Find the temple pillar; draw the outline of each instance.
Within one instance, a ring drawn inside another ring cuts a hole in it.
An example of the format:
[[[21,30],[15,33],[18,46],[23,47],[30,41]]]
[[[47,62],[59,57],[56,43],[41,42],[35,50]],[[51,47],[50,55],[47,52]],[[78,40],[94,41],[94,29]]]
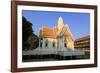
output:
[[[57,41],[57,48],[60,48],[60,38],[58,36]]]
[[[62,38],[63,43],[62,41],[62,46],[64,49],[64,35]]]

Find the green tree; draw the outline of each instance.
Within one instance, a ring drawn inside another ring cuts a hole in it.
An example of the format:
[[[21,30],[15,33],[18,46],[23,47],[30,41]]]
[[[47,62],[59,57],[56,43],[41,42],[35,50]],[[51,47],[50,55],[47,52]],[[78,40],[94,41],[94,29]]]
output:
[[[30,48],[29,46],[30,49],[34,49],[38,48],[39,44],[39,39],[37,35],[33,34],[33,35],[29,37],[27,42],[30,44]]]
[[[26,50],[33,49],[37,48],[39,44],[39,40],[38,36],[33,33],[34,32],[32,28],[32,23],[31,23],[28,21],[27,20],[23,15],[22,20],[22,39],[23,43],[22,41],[23,50]]]
[[[22,17],[22,21],[23,27],[22,26],[23,30],[23,40],[26,41],[27,40],[29,36],[33,34],[32,25],[32,23],[28,22],[30,21],[27,21],[25,17]]]

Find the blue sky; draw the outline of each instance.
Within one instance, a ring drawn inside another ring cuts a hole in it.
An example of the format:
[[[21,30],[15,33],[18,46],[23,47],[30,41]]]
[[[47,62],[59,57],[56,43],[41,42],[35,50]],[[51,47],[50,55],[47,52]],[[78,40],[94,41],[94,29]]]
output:
[[[58,18],[61,16],[64,22],[64,24],[68,24],[68,25],[70,29],[73,34],[73,36],[75,39],[83,36],[91,34],[90,33],[90,14],[88,13],[81,13],[77,12],[79,13],[73,12],[54,12],[48,11],[50,12],[46,11],[39,11],[27,10],[23,10],[22,12],[22,16],[23,16],[29,21],[33,24],[32,27],[34,31],[34,33],[36,33],[37,34],[39,30],[40,27],[45,26],[50,28],[54,28],[52,27],[57,26]]]

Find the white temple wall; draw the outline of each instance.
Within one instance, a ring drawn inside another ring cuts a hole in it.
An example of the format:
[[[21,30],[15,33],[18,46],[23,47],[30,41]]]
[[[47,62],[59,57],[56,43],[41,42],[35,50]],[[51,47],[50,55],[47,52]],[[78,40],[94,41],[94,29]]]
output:
[[[67,47],[73,50],[74,50],[74,41],[70,38],[72,37],[67,37]]]
[[[57,39],[49,38],[43,38],[42,43],[42,48],[50,48],[54,48],[53,45],[53,41],[55,41],[55,48],[58,48],[57,47]],[[46,47],[45,44],[46,41],[48,41],[48,46]]]

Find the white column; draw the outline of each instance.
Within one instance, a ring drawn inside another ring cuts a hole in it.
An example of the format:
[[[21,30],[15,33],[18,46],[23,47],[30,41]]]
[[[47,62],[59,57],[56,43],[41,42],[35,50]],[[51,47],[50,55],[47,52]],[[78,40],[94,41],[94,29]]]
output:
[[[62,46],[63,44],[63,48],[64,48],[64,35],[62,39],[63,41],[62,43],[63,43]]]
[[[60,49],[60,45],[61,41],[60,43],[60,37],[59,40],[59,47]]]
[[[59,38],[57,38],[57,48],[59,48]]]
[[[60,38],[60,49],[62,49],[62,38]]]

